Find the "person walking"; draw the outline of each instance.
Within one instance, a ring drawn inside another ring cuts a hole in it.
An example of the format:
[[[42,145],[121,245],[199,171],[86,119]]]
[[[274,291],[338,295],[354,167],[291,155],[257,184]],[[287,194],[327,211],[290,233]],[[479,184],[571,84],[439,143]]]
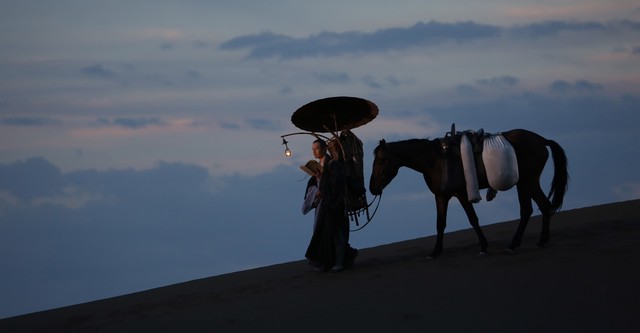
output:
[[[323,166],[322,173],[308,181],[306,194],[309,195],[309,188],[315,184],[318,188],[316,195],[318,199],[315,214],[314,231],[305,255],[309,259],[309,263],[318,270],[338,272],[352,266],[358,251],[349,245],[349,221],[345,208],[345,181],[344,162],[341,158],[339,143],[334,141],[328,145],[322,140],[315,140],[312,145],[314,156]],[[327,149],[331,149],[331,154],[327,154]]]

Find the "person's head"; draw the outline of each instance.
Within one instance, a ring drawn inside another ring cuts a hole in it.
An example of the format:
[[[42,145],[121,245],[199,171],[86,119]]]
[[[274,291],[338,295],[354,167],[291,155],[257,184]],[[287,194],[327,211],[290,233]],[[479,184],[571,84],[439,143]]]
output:
[[[313,142],[312,146],[313,156],[318,159],[323,158],[326,154],[327,149],[327,145],[325,141],[320,139],[318,139]]]

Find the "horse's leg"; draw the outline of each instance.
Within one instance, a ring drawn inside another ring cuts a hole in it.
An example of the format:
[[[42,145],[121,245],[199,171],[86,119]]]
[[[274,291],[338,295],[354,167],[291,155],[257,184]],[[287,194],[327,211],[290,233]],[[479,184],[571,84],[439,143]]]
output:
[[[508,248],[509,251],[513,251],[521,245],[523,235],[526,228],[528,222],[533,212],[530,190],[529,187],[522,184],[518,184],[517,187],[518,196],[520,207],[520,219],[518,227],[514,236],[511,244]]]
[[[435,196],[436,201],[437,215],[437,230],[436,243],[433,252],[429,256],[429,258],[436,258],[442,254],[443,250],[443,237],[446,226],[446,220],[448,207],[448,203],[451,197],[447,197],[440,195]]]
[[[477,235],[480,245],[481,249],[480,254],[486,254],[487,252],[488,243],[480,227],[479,223],[479,219],[473,207],[472,203],[469,202],[467,198],[463,198],[457,197],[462,206],[467,216],[470,223]]]
[[[544,245],[548,243],[549,239],[550,232],[551,204],[550,200],[546,197],[543,191],[538,184],[535,189],[532,193],[532,197],[541,211],[542,219],[542,224],[540,238],[537,244],[540,247],[544,247]]]

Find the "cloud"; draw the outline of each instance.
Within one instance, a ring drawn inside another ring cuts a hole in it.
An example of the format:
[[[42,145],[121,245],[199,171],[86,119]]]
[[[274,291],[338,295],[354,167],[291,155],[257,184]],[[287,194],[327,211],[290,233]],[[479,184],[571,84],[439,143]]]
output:
[[[102,126],[114,126],[126,128],[133,129],[143,128],[149,126],[164,126],[168,124],[161,119],[156,117],[150,118],[126,118],[118,117],[113,119],[103,118],[98,118],[98,124]]]
[[[615,28],[602,23],[594,22],[576,22],[554,21],[546,21],[543,22],[528,24],[515,27],[508,29],[509,33],[519,36],[534,38],[549,37],[557,35],[563,32],[603,32]]]
[[[222,43],[220,46],[220,49],[225,50],[233,50],[258,47],[278,44],[282,44],[294,41],[296,40],[294,38],[283,35],[276,34],[269,32],[265,32],[255,35],[249,35],[237,37]]]
[[[510,76],[502,76],[498,77],[493,77],[489,79],[482,79],[476,80],[476,84],[483,86],[498,87],[510,87],[515,86],[517,85],[519,81],[517,78]]]
[[[549,91],[553,93],[560,94],[575,93],[573,92],[587,94],[602,92],[603,90],[602,85],[584,80],[578,80],[573,83],[568,82],[563,80],[557,80],[552,83],[549,88]]]
[[[436,45],[452,41],[460,42],[497,37],[502,32],[499,27],[471,22],[451,23],[443,23],[431,21],[427,23],[419,22],[408,28],[390,28],[378,30],[371,33],[353,31],[340,33],[330,32],[324,32],[304,38],[295,38],[268,32],[254,35],[240,36],[224,42],[220,45],[220,50],[232,50],[249,49],[249,58],[259,59],[274,57],[285,59],[320,56],[334,56],[351,53],[370,52],[382,52],[393,50],[406,49],[423,45]]]
[[[637,112],[637,103],[640,99],[637,95],[609,96],[598,93],[600,88],[594,83],[586,84],[582,93],[575,93],[582,85],[561,80],[555,82],[558,92],[550,95],[525,92],[518,95],[501,95],[482,102],[477,100],[468,101],[464,100],[445,106],[429,106],[421,111],[432,117],[435,122],[446,124],[454,121],[460,124],[460,129],[474,129],[483,128],[489,132],[506,130],[526,126],[527,129],[543,131],[551,135],[565,135],[569,133],[580,136],[607,135],[615,136],[628,135],[636,131],[637,125],[640,121],[640,112]],[[473,86],[468,87],[473,92]]]
[[[0,243],[3,249],[0,261],[8,274],[3,274],[0,292],[4,297],[19,301],[0,305],[0,316],[29,312],[78,303],[253,267],[300,259],[307,239],[304,235],[311,226],[297,221],[303,218],[299,210],[291,206],[291,199],[298,199],[304,185],[295,181],[301,171],[289,168],[258,177],[239,177],[211,178],[205,168],[189,164],[160,162],[153,168],[144,170],[116,169],[101,171],[92,169],[63,173],[56,166],[40,157],[0,166]],[[167,272],[166,267],[175,268]]]
[[[115,76],[115,74],[113,70],[107,68],[101,64],[96,64],[94,65],[82,68],[81,71],[84,75],[94,78],[109,80],[113,79]]]
[[[639,31],[640,23],[632,21],[619,21],[610,23],[590,22],[546,21],[507,27],[471,22],[444,23],[435,21],[426,22],[418,22],[412,26],[381,29],[371,32],[350,31],[346,32],[324,32],[306,37],[298,38],[267,32],[233,38],[220,44],[219,49],[224,50],[241,50],[245,49],[249,50],[248,58],[253,59],[275,58],[286,59],[293,59],[306,57],[335,56],[350,54],[404,50],[416,47],[435,46],[450,42],[462,43],[506,36],[519,39],[525,39],[548,37],[554,37],[565,32],[588,33],[600,32],[605,33],[618,33],[622,31]]]
[[[481,92],[475,86],[467,84],[461,84],[456,87],[456,92],[461,95],[467,97],[475,97],[481,95]]]
[[[456,86],[455,89],[456,94],[466,98],[477,98],[494,91],[502,92],[504,89],[516,87],[520,83],[518,79],[512,76],[499,76],[497,77],[493,77],[486,79],[481,79],[475,80],[473,84],[461,84]]]
[[[29,201],[39,197],[49,197],[63,194],[64,180],[60,169],[41,157],[36,157],[25,160],[18,161],[7,165],[0,165],[0,189],[9,193],[21,201]]]
[[[11,116],[5,117],[0,118],[0,124],[14,126],[43,126],[58,125],[62,123],[61,121],[56,119],[45,117],[20,117]]]

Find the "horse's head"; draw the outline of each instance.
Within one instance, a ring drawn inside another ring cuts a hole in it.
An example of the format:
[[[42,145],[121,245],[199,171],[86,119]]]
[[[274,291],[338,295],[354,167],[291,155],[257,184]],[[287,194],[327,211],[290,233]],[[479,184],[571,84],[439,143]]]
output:
[[[371,177],[370,178],[369,191],[374,195],[380,195],[382,191],[391,181],[397,174],[399,169],[399,166],[393,158],[389,149],[389,147],[384,139],[381,139],[379,145],[374,150],[374,159]]]

